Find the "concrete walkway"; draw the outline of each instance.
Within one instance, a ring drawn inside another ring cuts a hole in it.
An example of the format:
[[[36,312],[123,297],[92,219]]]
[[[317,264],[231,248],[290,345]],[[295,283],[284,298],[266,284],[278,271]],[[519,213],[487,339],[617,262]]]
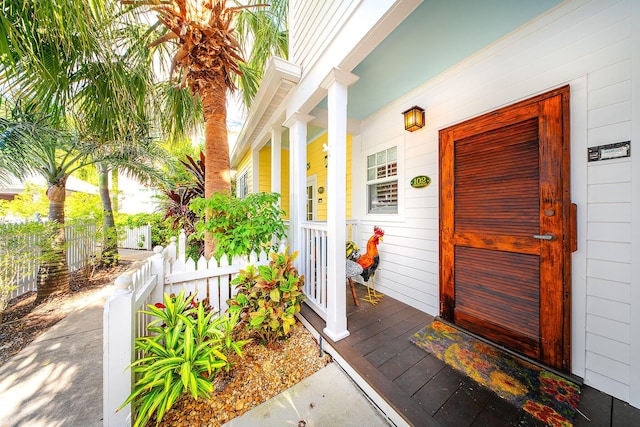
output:
[[[113,292],[113,284],[101,289],[86,299],[80,307],[35,340],[28,346],[0,367],[0,427],[97,427],[102,426],[103,401],[102,360],[102,318],[105,298]],[[228,423],[228,427],[279,426],[287,425],[324,426],[330,425],[351,426],[385,426],[389,424],[379,410],[368,401],[361,391],[336,364],[332,363],[287,391]],[[122,259],[143,261],[154,252],[120,250]]]
[[[40,336],[20,352],[0,367],[0,427],[50,427],[63,426],[94,427],[102,426],[102,328],[104,301],[113,291],[113,284],[103,288],[87,297],[77,309]],[[121,250],[121,259],[134,261],[131,268],[135,268],[154,253],[149,251]]]
[[[330,426],[353,427],[365,426],[370,427],[383,427],[391,425],[381,412],[370,402],[342,369],[336,363],[332,363],[275,397],[256,407],[239,417],[233,419],[223,425],[223,427],[270,427],[293,426],[316,427]]]
[[[63,319],[0,367],[0,426],[5,427],[27,426],[32,427],[79,426],[93,427],[102,426],[102,313],[105,297],[112,285],[101,290],[84,306]]]

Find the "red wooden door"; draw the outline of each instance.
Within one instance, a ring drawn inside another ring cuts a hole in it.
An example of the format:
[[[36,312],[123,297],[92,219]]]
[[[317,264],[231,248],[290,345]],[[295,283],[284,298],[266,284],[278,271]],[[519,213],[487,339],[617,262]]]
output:
[[[560,369],[569,370],[570,259],[571,245],[570,227],[571,209],[569,190],[569,133],[568,110],[569,88],[565,87],[440,131],[440,182],[441,188],[440,211],[440,312],[441,317],[500,344]]]

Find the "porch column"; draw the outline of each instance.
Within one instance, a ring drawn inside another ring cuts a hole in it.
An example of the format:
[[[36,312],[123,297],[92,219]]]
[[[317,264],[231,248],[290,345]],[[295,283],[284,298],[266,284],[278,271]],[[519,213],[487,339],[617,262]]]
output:
[[[328,141],[327,148],[328,160],[327,183],[327,230],[328,239],[327,246],[328,252],[327,297],[328,302],[326,327],[323,331],[335,342],[348,336],[346,312],[345,270],[346,218],[346,160],[347,112],[347,92],[348,86],[354,83],[358,77],[350,73],[334,68],[322,82],[321,87],[327,90],[328,98]]]
[[[278,125],[274,125],[271,129],[271,192],[276,192],[281,194],[281,144],[283,128]]]
[[[306,175],[306,167],[307,123],[314,118],[307,114],[296,112],[285,121],[284,126],[289,127],[290,163],[290,197],[289,216],[290,220],[289,229],[289,242],[291,246],[291,251],[300,251],[303,246],[302,242],[301,223],[305,220]],[[300,271],[300,256],[295,262],[295,266]]]

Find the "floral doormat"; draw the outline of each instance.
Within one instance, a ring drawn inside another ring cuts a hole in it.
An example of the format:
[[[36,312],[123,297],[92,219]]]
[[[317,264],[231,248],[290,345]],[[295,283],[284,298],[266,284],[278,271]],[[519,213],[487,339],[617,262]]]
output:
[[[572,426],[580,395],[580,387],[564,378],[542,368],[485,343],[457,329],[438,321],[435,321],[411,336],[410,341],[504,398],[551,426]]]

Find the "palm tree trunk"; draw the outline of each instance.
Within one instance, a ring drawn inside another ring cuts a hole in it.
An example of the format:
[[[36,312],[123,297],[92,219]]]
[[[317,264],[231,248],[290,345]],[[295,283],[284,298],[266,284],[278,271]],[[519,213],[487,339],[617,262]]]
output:
[[[119,256],[117,246],[118,242],[111,201],[108,185],[109,167],[105,164],[98,164],[98,170],[99,192],[103,206],[104,219],[103,220],[103,243],[101,257],[101,264],[110,266],[117,264]]]
[[[211,81],[206,90],[199,94],[201,98],[205,117],[205,198],[209,198],[216,192],[230,193],[231,189],[229,145],[226,121],[226,96],[227,88],[224,82],[224,77],[220,74],[216,74],[217,79]],[[205,257],[209,258],[216,247],[211,235],[205,235]],[[207,212],[207,220],[209,215]]]
[[[66,254],[65,234],[64,223],[64,203],[66,196],[66,177],[57,183],[50,186],[47,191],[47,196],[50,202],[49,214],[48,217],[53,227],[53,232],[50,238],[49,244],[42,250],[42,258],[38,274],[38,281],[36,303],[37,304],[54,295],[64,294],[69,293],[70,277]]]
[[[107,186],[107,190],[109,193],[112,192],[114,193],[114,198],[110,199],[112,204],[112,212],[117,213],[119,210],[119,204],[118,200],[119,190],[119,175],[117,166],[112,168],[111,175],[111,183],[112,189],[110,192]]]

